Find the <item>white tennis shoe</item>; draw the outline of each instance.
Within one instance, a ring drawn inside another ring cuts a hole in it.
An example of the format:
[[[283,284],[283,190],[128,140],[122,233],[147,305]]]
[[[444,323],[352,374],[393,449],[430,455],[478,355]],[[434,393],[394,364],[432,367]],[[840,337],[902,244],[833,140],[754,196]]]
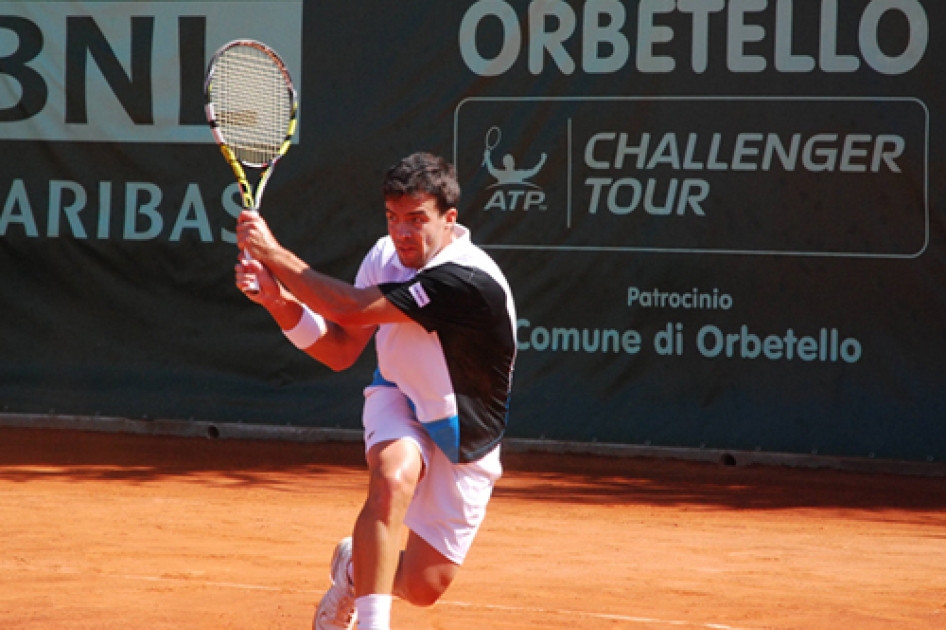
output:
[[[357,616],[355,608],[355,595],[354,588],[348,577],[348,569],[352,556],[352,539],[349,537],[342,540],[337,546],[334,552],[331,565],[331,575],[332,585],[323,597],[318,605],[313,624],[313,630],[352,630],[356,627]]]

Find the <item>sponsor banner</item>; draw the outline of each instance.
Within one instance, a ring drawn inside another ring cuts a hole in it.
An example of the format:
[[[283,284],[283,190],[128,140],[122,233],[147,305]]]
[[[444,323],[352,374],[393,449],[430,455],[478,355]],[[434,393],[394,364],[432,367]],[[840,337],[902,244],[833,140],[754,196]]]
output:
[[[550,70],[564,74],[615,75],[635,71],[642,74],[705,73],[722,62],[730,73],[760,73],[770,70],[786,74],[809,73],[849,74],[864,69],[889,77],[913,72],[928,50],[931,23],[925,3],[918,0],[823,0],[819,3],[784,0],[775,3],[710,0],[704,2],[663,0],[632,2],[609,0],[511,2],[503,0],[481,0],[471,4],[463,16],[459,32],[460,53],[467,68],[479,76],[499,77],[525,64],[534,76]]]
[[[928,175],[929,111],[919,99],[890,97],[692,97],[469,98],[455,110],[456,160],[466,184],[472,212],[465,217],[493,247],[560,250],[878,257],[916,257],[926,249],[929,235]],[[541,136],[520,137],[528,131],[516,119],[543,120]]]
[[[299,92],[302,88],[301,46],[302,0],[276,0],[268,2],[220,1],[196,1],[120,2],[106,0],[75,2],[0,2],[0,52],[3,74],[0,84],[0,121],[5,139],[47,141],[84,141],[212,143],[207,133],[202,92],[203,77],[210,58],[216,49],[233,39],[257,39],[273,46],[287,64]]]
[[[370,349],[351,370],[336,375],[291,346],[264,312],[233,286],[234,230],[240,195],[203,119],[202,71],[216,48],[232,38],[260,38],[284,55],[301,90],[301,126],[294,146],[275,170],[261,208],[279,239],[322,272],[351,280],[365,252],[386,229],[379,184],[384,170],[402,156],[422,148],[454,158],[463,192],[459,218],[503,268],[516,295],[519,351],[508,434],[523,437],[941,461],[945,458],[946,297],[946,150],[940,129],[946,110],[941,80],[946,3],[930,0],[620,0],[334,1],[0,2],[0,412],[171,418],[357,428],[362,392],[376,365]]]

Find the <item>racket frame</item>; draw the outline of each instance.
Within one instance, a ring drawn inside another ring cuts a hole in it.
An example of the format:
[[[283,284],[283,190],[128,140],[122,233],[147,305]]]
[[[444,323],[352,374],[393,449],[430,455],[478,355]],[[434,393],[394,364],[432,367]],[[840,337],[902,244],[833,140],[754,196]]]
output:
[[[261,42],[250,39],[238,39],[229,42],[216,51],[209,62],[204,84],[205,102],[205,113],[214,138],[225,159],[232,169],[240,189],[243,206],[247,210],[258,212],[263,192],[269,180],[275,164],[289,151],[297,126],[298,96],[287,67],[283,60],[272,48]],[[284,140],[275,155],[268,161],[261,163],[246,162],[239,159],[221,132],[219,122],[213,101],[214,76],[218,60],[231,49],[247,45],[262,52],[272,60],[283,76],[290,100],[290,115]],[[260,179],[256,187],[255,196],[246,173],[246,168],[261,169]]]
[[[238,39],[226,43],[215,52],[208,65],[204,83],[205,107],[205,114],[213,136],[222,154],[232,170],[240,190],[242,205],[244,209],[258,214],[263,193],[277,162],[288,152],[296,131],[298,110],[298,95],[285,62],[272,48],[261,42],[250,39]],[[218,62],[221,57],[235,47],[253,47],[268,56],[282,75],[290,100],[290,113],[285,136],[277,151],[268,161],[257,163],[240,160],[221,131],[219,121],[213,100],[214,79]],[[255,190],[255,194],[247,176],[247,168],[260,169],[260,177]],[[249,253],[243,251],[244,258],[250,259]],[[256,287],[250,290],[254,293],[258,291],[258,282]]]

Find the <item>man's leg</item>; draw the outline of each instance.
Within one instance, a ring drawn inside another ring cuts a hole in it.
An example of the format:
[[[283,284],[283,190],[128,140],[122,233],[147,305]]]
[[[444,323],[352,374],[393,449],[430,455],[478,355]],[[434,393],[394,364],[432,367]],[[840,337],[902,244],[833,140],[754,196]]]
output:
[[[369,482],[368,497],[355,523],[353,551],[353,575],[360,628],[388,628],[390,621],[390,605],[399,564],[401,532],[404,518],[423,470],[423,461],[417,444],[408,438],[377,443],[368,450]]]
[[[368,448],[369,480],[368,496],[355,524],[353,540],[340,543],[332,564],[332,587],[319,604],[314,625],[314,630],[352,630],[356,617],[361,628],[389,627],[389,607],[399,560],[401,531],[405,514],[423,469],[423,463],[417,443],[410,439],[397,439],[377,443]],[[358,606],[357,598],[373,596]],[[354,614],[356,605],[359,613]]]
[[[370,475],[368,497],[355,523],[353,556],[355,592],[358,596],[370,594],[391,594],[399,558],[402,525],[404,517],[423,469],[423,461],[417,446],[412,440],[404,439],[376,444],[370,449],[367,456]]]

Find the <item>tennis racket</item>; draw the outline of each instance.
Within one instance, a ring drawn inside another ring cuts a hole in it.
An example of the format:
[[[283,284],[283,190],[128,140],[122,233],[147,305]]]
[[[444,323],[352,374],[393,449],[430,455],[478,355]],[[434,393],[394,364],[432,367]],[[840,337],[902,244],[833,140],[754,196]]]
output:
[[[264,44],[257,41],[243,39],[228,42],[214,54],[208,66],[204,87],[206,102],[205,110],[212,133],[225,159],[232,169],[238,183],[244,208],[258,213],[263,193],[277,161],[288,151],[296,128],[298,104],[297,94],[285,64],[276,52]],[[255,193],[247,177],[247,168],[261,170]]]

